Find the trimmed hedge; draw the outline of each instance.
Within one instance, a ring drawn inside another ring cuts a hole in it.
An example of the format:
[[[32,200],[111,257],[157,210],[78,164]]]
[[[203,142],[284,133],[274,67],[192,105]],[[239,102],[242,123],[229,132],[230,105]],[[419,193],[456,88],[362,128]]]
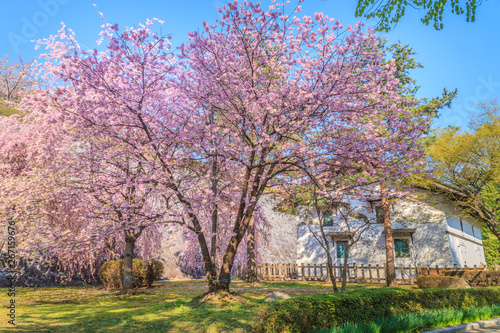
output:
[[[383,289],[372,289],[335,294],[314,295],[307,297],[301,297],[260,306],[256,311],[253,328],[255,332],[287,333],[308,332],[323,328],[338,326],[348,322],[359,322],[366,323],[381,317],[389,317],[394,315],[415,312],[425,309],[462,309],[474,306],[483,306],[500,303],[500,288],[464,289],[401,289],[385,288]]]
[[[424,289],[431,288],[466,288],[470,286],[460,277],[456,276],[449,276],[427,275],[419,275],[417,278],[417,284],[420,288]]]
[[[145,266],[143,261],[139,259],[133,259],[132,266],[132,274],[134,278],[132,288],[150,287],[154,281],[160,279],[163,272],[163,262],[152,260]],[[105,287],[105,288],[109,290],[122,288],[124,260],[108,261],[102,265],[99,271],[99,276]]]
[[[464,271],[445,271],[444,275],[448,276],[459,277],[463,279],[472,287],[500,286],[500,271],[482,270],[468,270]]]

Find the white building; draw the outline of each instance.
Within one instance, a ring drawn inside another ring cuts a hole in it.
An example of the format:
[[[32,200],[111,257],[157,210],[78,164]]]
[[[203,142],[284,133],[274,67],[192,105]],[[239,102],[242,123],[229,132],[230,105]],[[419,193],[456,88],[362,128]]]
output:
[[[447,200],[441,195],[437,195],[427,191],[416,190],[417,199],[394,200],[390,206],[396,265],[448,266],[469,267],[486,265],[481,236],[481,227],[479,223],[461,212],[457,206]],[[306,219],[276,212],[272,200],[266,199],[262,205],[270,225],[268,243],[258,247],[260,262],[272,264],[320,264],[326,262],[326,253],[312,233],[320,229],[313,219]],[[377,218],[377,212],[380,208],[369,202],[357,202],[356,205],[362,206],[366,216],[372,222],[368,229],[363,233],[360,241],[353,245],[348,254],[348,263],[380,265],[385,264],[385,237],[383,231],[383,221]],[[337,220],[325,228],[330,244],[331,254],[337,264],[343,263],[343,255],[346,244],[351,243],[353,238],[343,223]]]
[[[460,211],[458,207],[443,197],[427,191],[416,190],[417,199],[394,200],[390,205],[392,227],[395,249],[395,263],[397,267],[412,265],[450,267],[456,264],[460,268],[466,265],[470,267],[486,264],[481,236],[481,225]],[[312,233],[320,229],[314,218],[307,219],[302,216],[280,213],[275,208],[280,201],[270,196],[265,196],[258,202],[267,222],[265,228],[257,233],[256,238],[257,262],[271,264],[326,264],[326,253]],[[362,206],[367,217],[372,222],[368,231],[362,234],[362,240],[353,245],[348,254],[348,263],[379,265],[385,264],[385,237],[383,231],[383,223],[377,223],[377,205],[367,202],[357,202],[356,205]],[[179,260],[182,253],[182,244],[180,240],[175,242],[167,241],[163,243],[161,260],[166,264],[164,278],[173,279],[186,278],[190,275],[182,269]],[[341,223],[326,228],[330,245],[332,257],[337,265],[343,263],[342,253],[347,241],[352,243],[352,239],[345,229],[341,229]]]

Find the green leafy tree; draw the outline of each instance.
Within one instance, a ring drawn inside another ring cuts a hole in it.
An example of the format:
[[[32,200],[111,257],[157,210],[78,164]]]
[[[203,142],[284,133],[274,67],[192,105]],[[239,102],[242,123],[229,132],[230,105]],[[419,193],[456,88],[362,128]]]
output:
[[[412,77],[410,72],[415,69],[424,68],[422,64],[416,60],[415,56],[417,53],[408,44],[404,45],[400,41],[385,47],[388,59],[394,58],[397,70],[395,74],[399,81],[398,86],[398,90],[400,95],[416,103],[411,107],[414,113],[419,115],[426,116],[437,117],[440,110],[446,107],[450,107],[452,100],[457,96],[457,89],[450,91],[445,87],[442,92],[441,96],[418,98],[416,96],[420,88],[415,79]],[[385,44],[387,40],[383,40],[382,43]]]
[[[457,127],[451,127],[440,131],[428,147],[427,151],[431,168],[435,171],[432,178],[418,181],[419,186],[444,193],[473,217],[484,223],[495,236],[500,240],[500,115],[499,106],[497,100],[493,100],[489,103],[483,103],[478,106],[477,112],[470,122],[468,131],[460,132]]]
[[[481,230],[485,259],[488,266],[492,266],[495,264],[500,264],[500,241],[491,231],[485,224],[483,224]]]
[[[465,2],[458,0],[365,0],[358,0],[358,2],[355,14],[357,17],[378,18],[377,30],[387,32],[395,26],[405,14],[407,8],[416,9],[425,14],[420,21],[426,25],[432,22],[435,29],[439,30],[443,29],[443,15],[448,9],[453,13],[457,15],[465,15],[467,22],[474,22],[476,17],[476,12],[477,6],[481,4],[483,0],[465,0]]]
[[[416,60],[414,56],[417,53],[408,45],[402,45],[400,41],[385,48],[388,54],[392,55],[392,59],[394,59],[397,70],[395,74],[399,81],[398,86],[398,93],[406,99],[414,103],[408,107],[416,117],[437,118],[438,111],[444,107],[450,107],[452,100],[456,97],[457,89],[450,92],[444,87],[442,95],[431,98],[417,98],[416,95],[420,87],[416,84],[416,80],[410,76],[410,71],[419,68],[423,68],[422,64]],[[383,210],[384,220],[384,228],[386,255],[386,282],[389,287],[397,287],[396,271],[394,259],[395,258],[392,233],[392,226],[387,194],[385,190],[386,184],[381,183],[380,188],[382,193],[381,202]],[[430,124],[426,134],[432,135]],[[408,185],[408,182],[403,182],[404,185]],[[426,140],[422,140],[422,146]]]

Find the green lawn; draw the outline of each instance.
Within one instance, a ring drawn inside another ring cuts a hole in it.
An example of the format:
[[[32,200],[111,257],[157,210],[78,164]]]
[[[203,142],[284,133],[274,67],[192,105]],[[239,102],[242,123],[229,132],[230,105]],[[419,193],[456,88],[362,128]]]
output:
[[[0,116],[10,116],[10,115],[19,113],[19,111],[17,109],[6,106],[7,105],[0,104]]]
[[[331,284],[319,282],[262,282],[256,287],[237,281],[231,282],[232,290],[237,292],[248,302],[244,304],[233,304],[222,306],[197,305],[189,301],[194,297],[202,294],[207,291],[206,281],[171,281],[154,284],[154,288],[137,290],[136,295],[121,295],[116,291],[107,291],[100,287],[78,287],[44,288],[37,289],[25,288],[16,290],[16,323],[15,330],[7,323],[5,306],[9,301],[6,289],[0,289],[0,303],[5,314],[0,314],[0,332],[158,332],[250,332],[255,307],[263,303],[265,296],[272,291],[282,291],[294,296],[331,292]],[[348,289],[377,288],[382,286],[368,285],[350,285]]]

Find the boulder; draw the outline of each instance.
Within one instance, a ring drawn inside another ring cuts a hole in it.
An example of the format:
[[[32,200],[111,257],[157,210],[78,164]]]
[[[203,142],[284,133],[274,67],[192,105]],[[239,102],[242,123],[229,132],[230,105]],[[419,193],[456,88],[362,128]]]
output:
[[[267,302],[271,302],[279,300],[283,300],[290,299],[291,297],[291,296],[283,292],[275,291],[270,293],[266,296],[266,297],[264,301]]]

